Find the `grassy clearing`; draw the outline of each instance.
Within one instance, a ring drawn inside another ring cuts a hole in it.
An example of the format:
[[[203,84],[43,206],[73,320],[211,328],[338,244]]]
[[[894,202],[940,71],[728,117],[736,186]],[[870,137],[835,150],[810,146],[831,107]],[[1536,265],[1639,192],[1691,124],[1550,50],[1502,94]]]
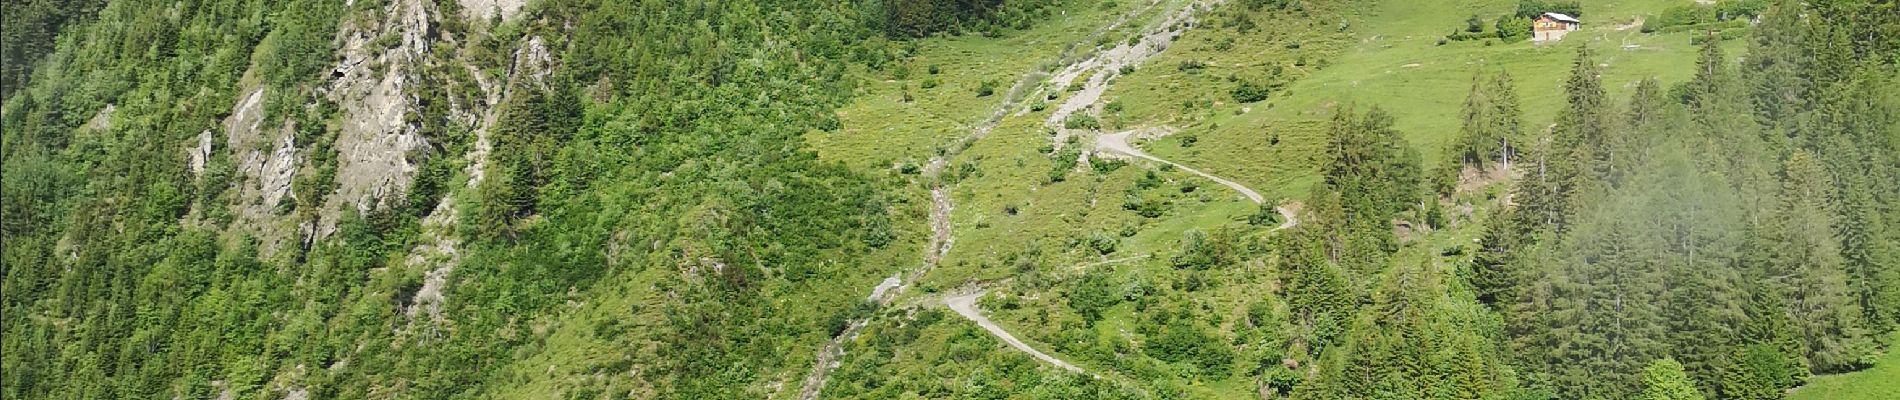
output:
[[[1900,352],[1889,349],[1887,353],[1878,359],[1874,367],[1867,370],[1844,374],[1818,376],[1810,378],[1807,384],[1792,390],[1788,396],[1789,400],[1867,400],[1900,398]]]
[[[855,73],[862,83],[855,101],[838,112],[843,129],[833,132],[813,132],[806,139],[826,159],[842,161],[856,168],[885,169],[908,162],[919,164],[967,134],[1003,103],[1009,89],[1027,72],[1051,70],[1059,61],[1057,56],[1072,44],[1096,35],[1098,30],[1132,11],[1149,10],[1130,21],[1152,16],[1160,7],[1148,8],[1145,1],[1106,2],[1076,1],[1067,3],[1056,16],[1033,25],[1031,29],[993,37],[969,35],[915,41],[911,59],[874,69],[866,68]],[[990,94],[978,95],[983,87],[990,87]]]
[[[1464,1],[1452,6],[1424,2],[1382,1],[1335,23],[1272,21],[1262,34],[1245,34],[1215,26],[1188,32],[1180,44],[1151,63],[1156,74],[1131,75],[1108,96],[1125,104],[1124,125],[1169,123],[1183,127],[1181,134],[1152,143],[1149,152],[1239,181],[1261,191],[1289,195],[1305,193],[1325,140],[1326,120],[1342,105],[1381,106],[1395,117],[1395,124],[1433,165],[1457,130],[1459,108],[1475,72],[1508,71],[1518,84],[1527,124],[1538,129],[1549,123],[1564,100],[1559,89],[1579,46],[1589,44],[1602,68],[1611,98],[1621,101],[1641,79],[1655,77],[1670,85],[1690,77],[1697,48],[1689,43],[1694,33],[1642,34],[1631,22],[1682,2],[1658,0],[1633,0],[1593,3],[1587,9],[1585,28],[1552,45],[1536,45],[1531,42],[1463,41],[1438,45],[1438,38],[1464,26],[1464,19],[1475,14],[1489,22],[1513,9],[1515,1]],[[1261,103],[1239,104],[1231,95],[1232,77],[1267,80],[1276,65],[1286,85]],[[1178,65],[1191,60],[1205,62],[1208,68],[1198,73],[1177,72]],[[1238,43],[1225,52],[1215,46],[1232,38]],[[1727,43],[1731,55],[1742,49],[1741,41]],[[1338,24],[1350,25],[1350,34],[1336,34]],[[1333,58],[1317,57],[1335,48],[1338,54]],[[1194,146],[1182,146],[1184,138],[1194,138]]]
[[[1243,224],[1257,207],[1230,190],[1194,176],[1139,161],[1107,172],[1080,166],[1052,180],[1056,167],[1045,109],[1003,119],[988,137],[951,159],[945,175],[959,180],[953,187],[955,243],[948,257],[909,294],[913,299],[974,282],[1004,282],[983,303],[991,318],[1039,349],[1116,380],[1137,379],[1142,387],[1197,398],[1238,398],[1258,395],[1247,360],[1278,359],[1285,346],[1268,335],[1240,327],[1250,307],[1279,308],[1271,268],[1253,264],[1229,270],[1183,271],[1169,264],[1187,230],[1214,231]],[[1460,27],[1472,13],[1490,20],[1513,9],[1515,1],[1463,1],[1449,7],[1392,0],[1313,7],[1302,12],[1242,9],[1236,2],[1205,14],[1168,49],[1119,78],[1102,100],[1111,104],[1101,119],[1104,131],[1170,125],[1181,132],[1143,145],[1150,153],[1240,182],[1272,199],[1299,199],[1317,182],[1331,115],[1340,104],[1383,107],[1431,163],[1456,132],[1458,110],[1474,72],[1508,70],[1518,82],[1528,125],[1547,125],[1563,100],[1558,90],[1578,47],[1587,43],[1596,51],[1613,99],[1626,96],[1640,78],[1659,77],[1667,84],[1686,80],[1696,55],[1688,33],[1643,35],[1632,26],[1637,16],[1658,12],[1675,1],[1635,0],[1591,4],[1585,29],[1556,44],[1459,42],[1437,45],[1438,38]],[[1070,3],[1067,13],[1028,31],[999,38],[965,37],[919,40],[905,80],[886,70],[861,72],[868,78],[857,101],[839,112],[845,129],[807,136],[822,156],[856,167],[904,173],[904,164],[921,164],[986,118],[1025,71],[1047,71],[1068,43],[1103,44],[1125,39],[1181,1],[1164,1],[1124,26],[1089,40],[1097,28],[1147,3],[1137,1],[1106,8],[1095,2]],[[1064,374],[981,336],[974,326],[950,317],[913,326],[902,317],[881,319],[853,346],[833,382],[860,396],[899,393],[878,389],[894,382],[982,385],[989,363],[1004,362],[1003,369],[1033,367],[1044,380]],[[1155,309],[1137,310],[1128,302],[1109,308],[1091,328],[1067,301],[1075,279],[1090,269],[1111,270],[1120,282],[1142,282],[1156,288],[1157,308],[1194,315],[1217,340],[1231,342],[1236,358],[1230,375],[1211,376],[1145,355],[1140,344],[1152,339]],[[1480,205],[1476,211],[1452,206],[1452,226],[1412,233],[1396,260],[1453,269],[1461,256],[1446,249],[1466,247],[1481,233],[1475,220],[1489,202],[1481,191],[1456,202]],[[1159,216],[1145,217],[1123,207],[1131,192],[1167,204]],[[1240,103],[1233,92],[1243,82],[1278,86],[1264,102]],[[1104,237],[1114,242],[1114,251],[1104,255],[1091,241]],[[975,94],[987,81],[997,91],[988,97]],[[1244,15],[1255,26],[1243,32],[1235,15]]]

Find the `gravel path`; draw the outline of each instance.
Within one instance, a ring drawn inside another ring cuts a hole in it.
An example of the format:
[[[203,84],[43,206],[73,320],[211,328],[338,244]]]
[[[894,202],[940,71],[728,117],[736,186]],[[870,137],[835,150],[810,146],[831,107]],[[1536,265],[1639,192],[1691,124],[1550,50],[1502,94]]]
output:
[[[1129,142],[1129,137],[1155,137],[1173,133],[1173,128],[1146,128],[1134,130],[1097,135],[1094,149],[1099,153],[1112,156],[1140,158],[1173,166],[1179,169],[1208,179],[1235,190],[1256,204],[1264,204],[1264,197],[1257,192],[1236,182],[1195,169],[1182,164],[1150,155]],[[1273,230],[1287,229],[1298,225],[1297,215],[1292,209],[1282,206],[1276,208],[1285,221]]]
[[[984,316],[976,306],[976,301],[988,292],[984,289],[970,293],[944,297],[944,304],[961,316],[976,323],[994,336],[1015,348],[1045,362],[1076,373],[1086,373],[1081,368],[1037,350],[1015,337],[1007,331]]]

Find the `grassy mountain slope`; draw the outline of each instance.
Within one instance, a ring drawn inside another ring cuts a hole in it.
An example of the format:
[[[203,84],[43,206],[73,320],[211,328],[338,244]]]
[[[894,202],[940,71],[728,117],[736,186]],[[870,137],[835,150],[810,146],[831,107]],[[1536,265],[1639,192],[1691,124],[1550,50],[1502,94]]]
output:
[[[1895,361],[1885,335],[1900,325],[1900,192],[1899,35],[1892,2],[1837,0],[1785,4],[1797,18],[1717,20],[1715,9],[1767,14],[1770,1],[1609,0],[1583,3],[1584,28],[1553,44],[1521,40],[1520,0],[1256,0],[815,1],[387,0],[262,2],[249,0],[120,1],[9,5],[0,144],[0,259],[4,398],[468,398],[677,399],[824,398],[1556,398],[1692,392],[1722,398],[1792,398],[1881,396]],[[1515,95],[1518,170],[1463,169],[1454,147],[1473,141],[1471,105],[1508,98],[1481,84],[1508,72]]]

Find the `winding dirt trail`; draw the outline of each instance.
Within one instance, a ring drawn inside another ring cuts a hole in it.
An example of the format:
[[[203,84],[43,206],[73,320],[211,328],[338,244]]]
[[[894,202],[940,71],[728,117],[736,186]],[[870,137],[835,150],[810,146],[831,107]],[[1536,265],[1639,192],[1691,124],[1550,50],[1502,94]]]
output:
[[[1251,201],[1257,204],[1264,203],[1264,197],[1255,191],[1240,184],[1178,163],[1153,156],[1128,143],[1129,135],[1168,130],[1164,128],[1151,128],[1140,130],[1119,132],[1099,135],[1096,139],[1096,149],[1099,151],[1139,158],[1170,165],[1187,172],[1198,175],[1228,187],[1240,193]]]
[[[1070,62],[1079,49],[1169,0],[1150,0],[1141,7],[1129,11],[1080,40],[1065,47],[1055,60],[1068,63],[1053,75],[1039,70],[1026,71],[1006,93],[1001,104],[981,122],[966,127],[972,131],[926,163],[923,175],[931,184],[932,209],[929,220],[932,233],[919,268],[887,278],[874,287],[866,300],[883,307],[937,266],[955,242],[950,220],[954,207],[948,186],[937,178],[953,158],[986,136],[1009,115],[1025,115],[1029,110],[1024,100],[1064,88],[1092,71],[1081,90],[1064,101],[1044,124],[1057,130],[1058,145],[1066,142],[1067,137],[1087,132],[1062,128],[1062,121],[1073,114],[1100,115],[1101,97],[1113,83],[1111,77],[1123,67],[1136,65],[1165,50],[1182,30],[1194,27],[1197,12],[1209,9],[1225,0],[1208,0],[1191,2],[1149,26],[1136,41],[1116,45]],[[1012,347],[1048,364],[1076,373],[1102,377],[1034,348],[984,316],[975,302],[988,292],[985,288],[970,292],[942,297],[944,305]],[[844,343],[855,339],[870,320],[865,317],[850,321],[842,332],[830,340],[821,350],[799,393],[799,400],[815,400],[821,392],[831,371],[838,366]],[[1128,143],[1129,132],[1097,135],[1096,151],[1165,163],[1206,178],[1238,191],[1256,204],[1264,204],[1264,197],[1241,184],[1170,161],[1149,155]],[[1297,226],[1293,212],[1286,207],[1277,207],[1287,221],[1275,230]],[[1047,79],[1049,84],[1029,94]],[[1168,134],[1172,128],[1161,128]]]
[[[866,301],[877,303],[880,308],[887,305],[901,293],[938,265],[955,242],[950,220],[954,207],[948,188],[941,180],[936,179],[953,158],[987,135],[1014,111],[1028,110],[1024,100],[1030,90],[1047,78],[1048,74],[1038,69],[1024,72],[1006,93],[1001,104],[982,121],[970,127],[971,133],[950,146],[941,154],[934,156],[927,162],[923,175],[931,184],[932,209],[929,218],[929,224],[932,232],[919,268],[886,279],[873,288]],[[812,370],[806,376],[798,396],[799,400],[816,400],[828,380],[829,373],[838,367],[844,343],[855,338],[870,321],[868,316],[851,320],[844,330],[830,340],[820,349]],[[1122,14],[1114,21],[1097,29],[1085,37],[1065,47],[1057,56],[1057,62],[1063,62],[1072,57],[1078,49],[1160,4],[1163,0],[1150,0],[1147,4]],[[1009,335],[991,322],[985,327],[1001,337]],[[1030,349],[1010,337],[1005,340],[1014,342],[1019,348]],[[1079,368],[1063,363],[1066,369],[1081,372]]]
[[[1072,364],[1037,350],[1015,337],[1007,331],[984,316],[976,306],[976,301],[986,294],[988,290],[979,290],[969,293],[945,297],[942,302],[959,315],[974,322],[994,336],[1011,346],[1036,358],[1045,362],[1072,372],[1082,374],[1087,374],[1087,372]]]
[[[1186,166],[1182,164],[1154,156],[1129,143],[1129,137],[1149,137],[1162,136],[1173,132],[1173,128],[1146,128],[1141,129],[1097,135],[1095,145],[1096,151],[1108,156],[1130,157],[1143,159],[1170,165],[1182,170],[1205,178],[1235,190],[1256,204],[1264,204],[1264,197],[1255,191],[1236,182]],[[1287,229],[1298,225],[1297,214],[1287,206],[1279,206],[1274,209],[1282,215],[1284,222],[1273,230]]]

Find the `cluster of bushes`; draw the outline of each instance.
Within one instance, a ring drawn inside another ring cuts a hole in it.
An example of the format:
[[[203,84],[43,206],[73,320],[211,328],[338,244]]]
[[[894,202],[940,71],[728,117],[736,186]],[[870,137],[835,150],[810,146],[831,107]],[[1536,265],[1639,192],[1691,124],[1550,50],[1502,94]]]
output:
[[[1687,4],[1669,8],[1659,15],[1646,18],[1641,28],[1643,33],[1668,33],[1689,30],[1738,31],[1748,26],[1748,21],[1762,14],[1770,4],[1765,0],[1725,0],[1712,5],[1698,4]],[[1734,35],[1739,38],[1740,33]]]
[[[1262,101],[1268,98],[1271,93],[1279,85],[1262,83],[1252,80],[1248,80],[1242,79],[1232,92],[1233,97],[1237,102],[1246,103],[1250,103]]]
[[[883,19],[870,21],[874,28],[893,38],[917,38],[939,33],[960,34],[964,32],[993,32],[1005,29],[1026,30],[1037,20],[1049,15],[1058,1],[1052,0],[1008,1],[998,0],[888,0],[872,6],[873,12],[882,15]]]
[[[1439,41],[1440,45],[1453,41],[1496,39],[1507,43],[1514,42],[1529,38],[1533,25],[1533,20],[1545,13],[1555,12],[1579,18],[1584,14],[1581,5],[1576,1],[1521,0],[1514,13],[1500,16],[1496,18],[1491,31],[1486,31],[1483,19],[1475,14],[1465,20],[1466,26],[1447,35]]]
[[[1520,0],[1514,16],[1524,19],[1531,19],[1546,13],[1554,12],[1580,18],[1584,15],[1580,2],[1573,0],[1566,1],[1556,0]]]

